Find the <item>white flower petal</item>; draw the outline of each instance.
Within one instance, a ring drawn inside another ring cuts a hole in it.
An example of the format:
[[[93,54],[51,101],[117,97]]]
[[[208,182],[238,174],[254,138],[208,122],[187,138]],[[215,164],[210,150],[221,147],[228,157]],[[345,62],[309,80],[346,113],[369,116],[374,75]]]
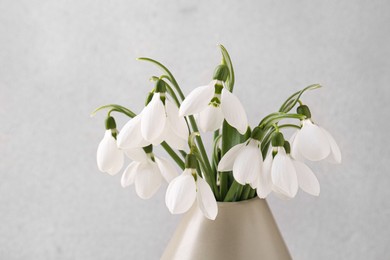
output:
[[[187,139],[184,139],[176,135],[172,128],[168,123],[166,126],[166,130],[165,128],[164,133],[162,136],[164,141],[165,140],[172,148],[180,150],[185,150],[185,149],[187,145]]]
[[[143,199],[148,199],[154,195],[157,191],[161,185],[162,181],[162,177],[159,169],[154,162],[144,162],[139,165],[137,170],[138,172],[135,177],[135,186],[136,192],[139,197]]]
[[[128,158],[129,158],[134,161],[143,162],[145,162],[148,158],[145,152],[142,148],[131,148],[133,149],[128,149],[124,151]]]
[[[111,130],[106,130],[105,134],[103,138],[99,144],[97,151],[97,164],[100,171],[108,173],[112,175],[117,173],[121,169],[123,165],[123,152],[118,149],[115,138],[111,134]]]
[[[232,171],[233,169],[234,162],[239,153],[242,148],[246,146],[246,143],[242,143],[234,146],[230,149],[228,151],[221,159],[218,165],[218,171]]]
[[[216,217],[218,213],[218,208],[216,200],[214,195],[208,183],[202,178],[198,177],[197,180],[197,199],[198,205],[201,210],[206,218],[213,220],[215,220]]]
[[[215,107],[212,105],[208,105],[204,110],[200,112],[198,117],[199,127],[203,132],[214,131],[220,128],[222,125],[224,118],[223,112],[222,111],[220,107]]]
[[[131,162],[125,170],[121,178],[121,186],[124,188],[134,183],[135,177],[138,172],[138,168],[140,164],[139,162]]]
[[[313,161],[318,161],[326,158],[330,153],[330,147],[328,139],[324,132],[316,125],[312,123],[309,119],[305,119],[307,120],[303,120],[303,125],[301,130],[297,134],[295,138],[296,145],[297,145],[300,152],[306,159]]]
[[[295,160],[304,161],[304,159],[300,152],[299,151],[297,144],[297,142],[295,140],[297,133],[298,135],[299,130],[298,130],[294,132],[289,141],[289,142],[291,145],[291,151],[290,153],[291,155]]]
[[[320,186],[318,180],[312,171],[308,166],[301,162],[297,161],[293,161],[296,171],[299,187],[304,191],[312,195],[317,196],[319,195],[320,191]]]
[[[271,176],[272,182],[276,190],[280,192],[289,197],[293,197],[296,195],[298,188],[298,183],[295,168],[292,162],[290,157],[286,154],[284,148],[280,148],[278,152],[274,158],[271,169]]]
[[[162,158],[155,156],[155,160],[160,170],[161,174],[168,183],[172,181],[174,178],[178,176],[178,174],[173,164],[169,161],[163,158]]]
[[[290,197],[286,195],[279,190],[273,185],[272,188],[272,190],[276,196],[280,199],[287,201],[288,200],[290,200],[294,197]]]
[[[160,98],[160,93],[155,93],[152,99],[148,105],[144,109],[142,113],[141,122],[141,133],[144,139],[152,143],[154,143],[162,135],[165,128],[166,121],[166,114],[164,105]]]
[[[179,117],[179,109],[177,106],[167,99],[166,98],[165,105],[168,120],[171,127],[175,134],[185,140],[187,140],[189,135],[189,132],[187,124],[183,116]]]
[[[143,147],[149,145],[150,143],[143,138],[141,134],[141,115],[138,115],[128,121],[123,127],[117,136],[117,143],[119,148],[124,149],[129,149],[139,147]]]
[[[332,136],[328,131],[323,128],[320,127],[321,129],[325,134],[327,138],[330,145],[331,151],[331,156],[329,161],[333,163],[341,163],[342,160],[341,153],[340,149],[336,142]]]
[[[256,186],[257,190],[257,194],[259,198],[265,198],[269,195],[272,190],[272,186],[271,173],[271,169],[273,160],[272,155],[270,152],[263,163],[263,169],[257,181],[257,185]]]
[[[182,103],[179,110],[179,116],[185,116],[195,114],[200,112],[206,108],[214,95],[214,90],[215,90],[214,86],[208,85],[207,86],[203,86],[195,88],[185,99]]]
[[[124,162],[124,155],[122,151],[120,151],[120,155],[118,152],[118,154],[112,162],[112,166],[111,168],[107,170],[107,173],[111,175],[115,175],[117,173],[122,169]]]
[[[191,170],[187,169],[181,175],[173,179],[169,184],[167,190],[165,199],[167,207],[172,214],[180,214],[186,212],[193,204],[196,198],[196,184],[194,179],[191,174]]]
[[[229,91],[228,90],[224,88],[222,91],[221,100],[221,106],[224,116],[226,120],[230,125],[234,127],[242,134],[244,134],[247,130],[248,126],[248,122],[246,113],[241,103],[237,97]]]
[[[241,184],[244,185],[248,183],[253,183],[261,172],[263,163],[262,156],[260,150],[258,146],[258,142],[254,140],[251,140],[248,145],[242,148],[235,160],[233,167],[233,175],[236,181]]]

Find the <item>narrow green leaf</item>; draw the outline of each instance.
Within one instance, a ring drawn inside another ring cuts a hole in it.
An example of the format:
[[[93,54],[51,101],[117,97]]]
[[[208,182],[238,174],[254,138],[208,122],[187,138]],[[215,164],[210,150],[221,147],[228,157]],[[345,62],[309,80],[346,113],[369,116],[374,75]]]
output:
[[[290,111],[296,104],[303,93],[309,90],[312,90],[317,89],[321,87],[321,85],[317,84],[313,84],[295,93],[286,100],[281,107],[280,106],[279,112],[282,112],[286,113]]]
[[[233,89],[235,80],[234,71],[230,56],[228,52],[224,46],[223,45],[219,45],[220,48],[223,56],[222,63],[226,65],[228,67],[229,71],[229,76],[227,82],[226,80],[226,85],[227,89],[231,92],[233,92]]]
[[[109,110],[120,112],[127,115],[128,116],[132,118],[136,116],[136,114],[129,109],[120,105],[114,104],[109,104],[96,108],[91,114],[91,116],[93,116],[99,111],[105,109],[111,109]]]

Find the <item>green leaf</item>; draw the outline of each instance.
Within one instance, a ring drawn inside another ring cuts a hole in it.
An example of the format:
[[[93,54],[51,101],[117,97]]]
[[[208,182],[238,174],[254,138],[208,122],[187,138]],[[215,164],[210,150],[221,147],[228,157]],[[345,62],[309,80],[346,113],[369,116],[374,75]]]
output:
[[[226,82],[226,86],[229,91],[232,92],[233,90],[235,79],[234,75],[234,71],[233,66],[231,61],[230,56],[226,49],[223,45],[219,45],[220,48],[222,53],[222,64],[224,64],[228,67],[229,71],[229,76],[227,81]]]
[[[321,85],[317,84],[313,84],[295,93],[286,100],[281,107],[280,106],[279,112],[283,112],[286,113],[290,111],[296,104],[301,96],[305,91],[317,89],[321,87]]]

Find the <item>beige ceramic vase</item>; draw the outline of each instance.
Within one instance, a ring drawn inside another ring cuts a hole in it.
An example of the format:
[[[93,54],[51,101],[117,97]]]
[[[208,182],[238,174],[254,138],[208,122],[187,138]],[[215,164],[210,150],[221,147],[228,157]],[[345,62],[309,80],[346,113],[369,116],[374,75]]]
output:
[[[238,202],[218,202],[219,211],[216,220],[212,221],[205,218],[202,213],[196,205],[188,212],[184,215],[165,251],[162,256],[161,260],[260,260],[264,259],[269,260],[277,259],[278,260],[291,259],[287,248],[279,231],[269,208],[265,200],[256,198],[250,200]]]

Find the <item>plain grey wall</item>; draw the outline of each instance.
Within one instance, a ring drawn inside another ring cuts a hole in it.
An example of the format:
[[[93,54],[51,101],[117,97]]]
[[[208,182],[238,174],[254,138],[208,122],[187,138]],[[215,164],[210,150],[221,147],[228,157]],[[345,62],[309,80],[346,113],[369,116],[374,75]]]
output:
[[[312,107],[315,120],[332,133],[342,149],[344,164],[335,166],[325,163],[312,165],[321,183],[321,196],[317,198],[301,193],[292,201],[281,201],[272,196],[268,200],[294,259],[383,259],[388,257],[390,206],[389,149],[386,135],[389,129],[390,35],[390,2],[385,0],[361,1],[156,1],[98,1],[94,0],[24,1],[1,0],[0,5],[0,185],[0,259],[158,259],[180,217],[170,215],[164,204],[165,185],[152,200],[144,201],[137,197],[133,187],[126,189],[120,187],[120,174],[114,177],[99,173],[95,160],[96,147],[103,135],[104,112],[91,119],[89,114],[97,105],[116,103],[128,106],[137,112],[141,110],[146,93],[152,86],[147,78],[160,72],[150,64],[134,61],[137,56],[148,56],[160,60],[172,70],[186,93],[195,87],[208,82],[220,57],[216,43],[223,43],[229,50],[236,69],[236,93],[245,105],[252,126],[263,116],[277,109],[283,100],[293,92],[312,83],[321,83],[325,88],[307,94],[303,100]],[[123,117],[117,117],[121,125],[127,120]]]

